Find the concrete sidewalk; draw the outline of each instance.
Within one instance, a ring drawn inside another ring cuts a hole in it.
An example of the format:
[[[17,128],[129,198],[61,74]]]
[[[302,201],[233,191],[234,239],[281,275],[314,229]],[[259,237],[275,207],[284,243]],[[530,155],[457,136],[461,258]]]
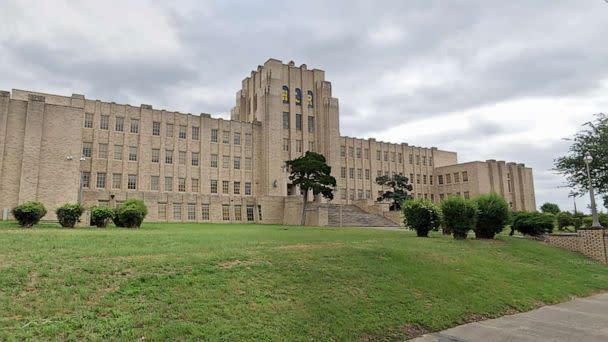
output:
[[[434,342],[485,341],[499,342],[506,341],[536,341],[597,341],[608,342],[608,293],[587,297],[556,305],[542,307],[533,311],[462,325],[436,333],[432,333],[410,340],[416,342]]]

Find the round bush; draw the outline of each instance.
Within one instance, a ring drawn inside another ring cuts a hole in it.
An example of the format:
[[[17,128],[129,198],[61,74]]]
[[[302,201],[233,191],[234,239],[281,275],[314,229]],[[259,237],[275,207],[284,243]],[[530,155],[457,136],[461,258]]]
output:
[[[493,239],[495,235],[501,232],[509,219],[509,206],[503,197],[495,193],[490,193],[492,194],[480,195],[474,199],[478,209],[478,214],[476,226],[474,230],[475,232],[476,238],[487,239]]]
[[[415,230],[418,237],[427,237],[430,230],[436,230],[440,223],[441,218],[440,211],[435,204],[427,200],[417,199],[419,200],[414,200],[406,201],[402,207],[402,211],[404,216],[404,224],[411,229]]]
[[[537,236],[552,232],[554,227],[555,216],[549,213],[529,212],[520,212],[516,214],[513,222],[512,229],[518,231],[524,235]]]
[[[95,225],[99,228],[105,228],[107,225],[110,219],[112,219],[114,215],[114,210],[106,206],[95,206],[91,208],[91,225]]]
[[[69,227],[73,228],[78,220],[79,222],[80,217],[84,211],[84,208],[79,204],[64,204],[56,209],[55,213],[56,213],[59,222],[62,227]]]
[[[474,202],[458,196],[448,198],[441,203],[441,209],[443,220],[443,228],[451,231],[455,239],[466,239],[468,232],[476,227],[477,215],[477,206]]]
[[[119,227],[136,228],[140,227],[143,220],[148,213],[147,208],[144,202],[140,200],[131,199],[126,201],[119,207],[115,209],[113,219],[115,225]]]
[[[572,213],[565,211],[566,212],[561,212],[556,215],[557,222],[557,226],[559,230],[563,230],[568,227],[570,226],[574,226],[575,225],[574,220]]]
[[[27,228],[31,227],[39,222],[41,218],[46,215],[47,211],[43,204],[39,202],[32,201],[26,202],[13,208],[11,212],[12,214],[21,226]]]

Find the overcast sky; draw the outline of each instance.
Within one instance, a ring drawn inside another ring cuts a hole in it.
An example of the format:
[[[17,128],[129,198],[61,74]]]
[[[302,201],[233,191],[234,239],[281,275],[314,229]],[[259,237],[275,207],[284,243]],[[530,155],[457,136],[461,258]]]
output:
[[[575,133],[595,113],[608,111],[608,3],[602,0],[486,0],[304,1],[50,1],[22,1],[0,0],[0,90],[19,88],[61,94],[82,93],[85,97],[136,105],[147,103],[155,107],[193,113],[205,112],[227,117],[243,78],[270,57],[325,70],[340,105],[342,134],[458,151],[460,161],[495,159],[521,162],[534,168],[537,203],[552,201],[569,210],[573,207],[567,189],[559,188],[563,179],[551,171],[553,159],[566,151],[569,144],[561,139]]]

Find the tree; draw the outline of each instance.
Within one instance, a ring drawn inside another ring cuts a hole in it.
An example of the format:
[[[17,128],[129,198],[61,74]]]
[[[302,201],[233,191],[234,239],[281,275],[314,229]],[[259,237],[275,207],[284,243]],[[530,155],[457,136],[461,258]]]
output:
[[[291,160],[287,161],[286,164],[290,171],[289,180],[295,185],[299,187],[303,194],[304,198],[302,209],[302,214],[301,225],[305,225],[306,213],[306,208],[308,200],[308,193],[311,189],[314,196],[321,194],[324,198],[333,199],[333,190],[336,185],[336,180],[331,174],[331,167],[327,165],[325,157],[321,154],[315,152],[307,151],[304,156]]]
[[[561,211],[558,205],[554,203],[545,202],[540,208],[541,212],[546,213],[550,213],[556,215],[561,212]]]
[[[405,202],[402,209],[405,226],[416,231],[418,237],[428,237],[429,231],[438,229],[441,221],[441,211],[434,203],[428,200],[420,199]]]
[[[559,230],[563,230],[568,227],[571,226],[576,226],[574,217],[572,213],[565,211],[561,212],[556,215],[557,222],[557,226]]]
[[[478,209],[478,217],[475,229],[474,230],[477,239],[493,239],[495,235],[501,232],[508,221],[510,213],[508,204],[503,197],[495,193],[488,194],[480,195],[473,200],[476,202]]]
[[[471,200],[465,199],[459,196],[449,196],[447,199],[441,202],[441,210],[443,217],[443,225],[445,230],[450,231],[453,235],[454,239],[466,239],[469,231],[474,229],[476,225],[478,210],[476,203]]]
[[[603,195],[604,205],[608,205],[608,116],[601,113],[594,116],[595,120],[584,124],[583,129],[574,135],[574,137],[567,140],[572,142],[568,153],[564,156],[557,158],[554,162],[555,170],[566,177],[566,182],[567,186],[571,187],[574,195],[579,196],[585,194],[588,190],[588,180],[584,156],[589,153],[593,158],[590,167],[592,182],[594,187],[600,195]]]
[[[397,211],[401,209],[401,204],[406,200],[411,198],[407,191],[412,191],[413,188],[411,184],[408,184],[409,179],[402,175],[395,174],[393,177],[384,176],[380,176],[376,178],[376,183],[384,187],[388,187],[389,189],[383,192],[377,199],[378,202],[387,201],[391,202],[390,206],[390,210],[394,210]]]

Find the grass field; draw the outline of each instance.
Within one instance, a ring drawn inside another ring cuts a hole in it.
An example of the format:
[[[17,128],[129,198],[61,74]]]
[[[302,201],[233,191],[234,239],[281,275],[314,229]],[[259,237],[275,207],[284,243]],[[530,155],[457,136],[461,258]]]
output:
[[[418,238],[411,232],[352,229],[331,229],[252,225],[176,224],[146,224],[139,230],[113,229],[62,229],[52,225],[43,225],[27,230],[5,223],[0,225],[0,340],[117,340],[268,340],[285,341],[324,340],[355,341],[396,340],[482,318],[531,309],[544,303],[554,303],[608,289],[608,268],[572,253],[546,246],[538,242],[504,236],[494,241],[455,241],[435,233],[431,238]]]

